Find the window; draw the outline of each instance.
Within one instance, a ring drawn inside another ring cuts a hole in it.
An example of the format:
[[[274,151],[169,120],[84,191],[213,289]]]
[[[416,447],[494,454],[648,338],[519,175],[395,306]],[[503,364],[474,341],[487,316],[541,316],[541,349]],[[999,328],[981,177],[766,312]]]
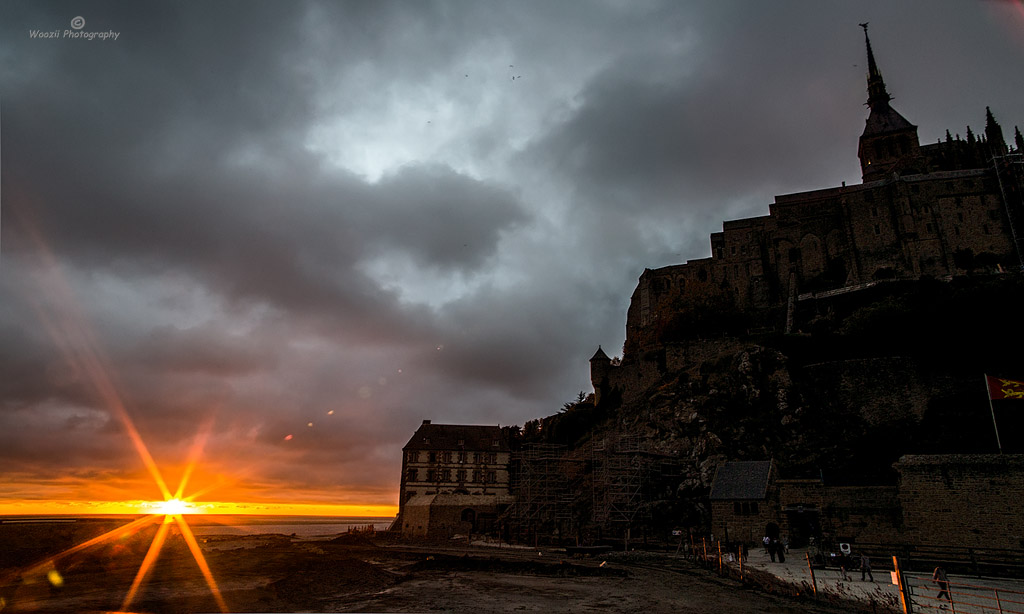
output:
[[[437,462],[437,453],[432,451],[428,453],[428,456],[429,462],[434,463],[432,462]]]
[[[451,480],[451,475],[452,477],[451,469],[443,469],[442,474],[441,481],[448,482],[452,481]]]
[[[926,223],[926,231],[929,232],[933,232],[933,225],[930,223]]]
[[[759,507],[757,502],[738,502],[734,502],[734,514],[740,516],[747,516],[759,514]]]
[[[877,207],[872,207],[871,210],[871,216],[873,217],[877,217],[878,213],[878,211]]]
[[[456,473],[456,480],[461,483],[466,481],[466,477],[467,471],[464,469],[459,469]]]
[[[463,450],[458,452],[458,462],[461,463],[465,463],[467,459],[467,452]]]
[[[876,235],[880,235],[880,226],[879,224],[875,224],[874,227],[874,234]]]
[[[496,439],[495,439],[493,440],[492,441],[492,447],[499,447],[500,445],[500,440]]]
[[[412,450],[407,452],[407,460],[410,462],[418,462],[419,456],[419,451]]]
[[[481,473],[480,470],[473,470],[472,475],[472,481],[475,482],[480,482],[480,477]]]
[[[494,471],[488,471],[486,474],[486,483],[495,483],[496,481],[496,472]]]
[[[962,212],[958,212],[957,215],[957,220],[962,223],[964,221],[964,217]]]
[[[464,439],[460,439],[457,441],[457,445],[459,446],[463,446],[465,445],[465,441]]]
[[[410,468],[407,473],[407,482],[414,482],[418,480],[418,469]]]
[[[445,451],[443,454],[443,462],[447,463],[451,463],[452,459],[452,452],[450,451]]]
[[[428,469],[426,478],[428,482],[431,482],[435,481],[436,477],[436,472],[432,469]]]

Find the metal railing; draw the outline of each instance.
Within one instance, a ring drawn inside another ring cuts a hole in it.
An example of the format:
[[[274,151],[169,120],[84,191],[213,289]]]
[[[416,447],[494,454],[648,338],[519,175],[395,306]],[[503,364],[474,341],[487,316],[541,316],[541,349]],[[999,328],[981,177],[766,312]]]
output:
[[[909,612],[916,613],[948,612],[952,614],[1024,614],[1024,591],[995,587],[996,586],[948,581],[945,587],[928,577],[905,576],[905,580],[909,597]]]

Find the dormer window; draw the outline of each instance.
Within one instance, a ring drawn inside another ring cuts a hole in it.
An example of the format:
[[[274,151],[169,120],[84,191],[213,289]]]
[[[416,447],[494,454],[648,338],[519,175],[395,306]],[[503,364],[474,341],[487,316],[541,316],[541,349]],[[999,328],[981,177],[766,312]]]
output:
[[[500,441],[496,439],[492,441],[492,447],[499,447],[500,443]]]
[[[465,440],[463,439],[459,439],[457,443],[458,446],[464,446],[465,444]]]

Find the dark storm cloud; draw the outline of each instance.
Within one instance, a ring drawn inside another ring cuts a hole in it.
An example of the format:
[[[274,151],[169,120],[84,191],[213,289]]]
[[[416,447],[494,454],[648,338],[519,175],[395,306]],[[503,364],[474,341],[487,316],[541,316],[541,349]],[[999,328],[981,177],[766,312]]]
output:
[[[499,188],[458,176],[445,167],[431,165],[407,167],[385,178],[376,186],[373,200],[353,213],[366,235],[378,243],[365,246],[372,252],[382,248],[405,252],[426,266],[470,272],[483,266],[487,258],[494,255],[501,234],[526,221],[527,217],[514,196]]]

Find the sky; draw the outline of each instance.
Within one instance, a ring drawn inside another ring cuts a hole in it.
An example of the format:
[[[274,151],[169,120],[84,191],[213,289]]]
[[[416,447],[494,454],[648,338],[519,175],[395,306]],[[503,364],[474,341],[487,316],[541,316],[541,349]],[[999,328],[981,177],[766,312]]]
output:
[[[159,500],[180,493],[254,513],[394,514],[397,503],[402,448],[421,422],[509,425],[552,414],[590,388],[588,360],[600,344],[609,355],[621,354],[628,300],[642,271],[706,256],[723,220],[766,214],[775,195],[861,182],[856,142],[867,117],[864,21],[895,108],[918,127],[922,144],[971,128],[981,133],[988,105],[1009,138],[1024,121],[1024,2],[1017,0],[794,1],[543,1],[71,2],[1,0],[0,22],[0,514],[112,511],[124,502]]]

